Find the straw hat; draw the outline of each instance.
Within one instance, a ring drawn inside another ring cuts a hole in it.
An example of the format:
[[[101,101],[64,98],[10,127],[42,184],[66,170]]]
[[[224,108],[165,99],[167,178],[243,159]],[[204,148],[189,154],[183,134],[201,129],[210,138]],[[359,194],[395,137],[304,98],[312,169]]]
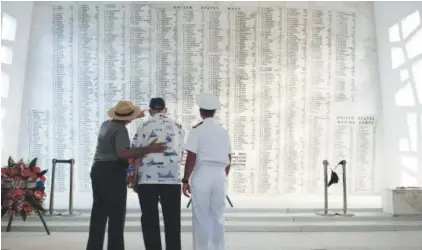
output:
[[[125,101],[123,100],[118,102],[118,104],[114,107],[108,110],[107,114],[111,119],[123,121],[128,121],[145,116],[143,111],[138,107],[134,105],[131,101]]]

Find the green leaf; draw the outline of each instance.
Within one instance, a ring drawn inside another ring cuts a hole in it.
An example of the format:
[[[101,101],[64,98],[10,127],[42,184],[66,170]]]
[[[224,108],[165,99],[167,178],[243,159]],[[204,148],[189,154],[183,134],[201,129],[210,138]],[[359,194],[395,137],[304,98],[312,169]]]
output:
[[[32,169],[36,166],[37,160],[37,158],[34,158],[29,164],[29,168],[32,172],[34,170]]]
[[[36,175],[39,177],[45,175],[48,171],[49,170],[44,170],[42,171]]]
[[[45,210],[42,206],[36,199],[36,198],[32,196],[30,197],[29,197],[28,201],[31,205],[34,208],[32,209],[37,209],[41,211],[45,211]]]
[[[16,164],[12,157],[10,156],[9,155],[8,162],[8,166],[9,168],[14,166]]]

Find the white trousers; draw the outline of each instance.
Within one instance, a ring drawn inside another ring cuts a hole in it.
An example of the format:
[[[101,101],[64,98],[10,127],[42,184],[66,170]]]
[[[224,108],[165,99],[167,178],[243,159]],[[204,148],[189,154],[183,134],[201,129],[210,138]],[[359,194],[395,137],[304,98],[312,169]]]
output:
[[[192,220],[193,226],[193,240],[194,250],[225,250],[224,233],[224,214],[226,194],[226,175],[224,169],[203,167],[195,169],[192,179],[192,184],[191,188],[192,196],[192,208],[193,216]]]

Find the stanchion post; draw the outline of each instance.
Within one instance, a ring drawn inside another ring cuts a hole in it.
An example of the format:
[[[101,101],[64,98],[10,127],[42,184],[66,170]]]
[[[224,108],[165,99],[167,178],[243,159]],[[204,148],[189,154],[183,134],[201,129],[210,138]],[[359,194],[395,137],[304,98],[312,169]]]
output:
[[[328,164],[329,164],[327,160],[324,160],[323,163],[324,169],[323,167],[324,175],[324,214],[327,215],[328,213],[328,176],[327,172],[328,170]]]
[[[347,180],[346,173],[346,162],[347,161],[343,160],[338,164],[342,165],[343,177],[342,179],[343,183],[343,212],[345,216],[347,213],[347,185],[346,178]]]
[[[343,214],[339,213],[328,213],[328,172],[327,174],[329,162],[326,160],[323,161],[324,171],[324,213],[318,212],[317,215],[328,216],[337,216],[335,215],[342,216],[353,216],[353,214],[348,214],[347,211],[348,210],[347,205],[347,185],[346,178],[347,180],[346,169],[346,160],[343,160],[339,162],[336,166],[341,165],[342,167],[343,173],[342,177],[343,195]]]
[[[55,159],[53,159],[52,162],[52,171],[51,184],[50,193],[49,210],[49,214],[51,215],[53,214],[54,206],[54,201],[55,183],[55,176],[57,160]]]
[[[52,162],[53,163],[52,170],[52,179],[51,184],[50,195],[49,214],[53,216],[54,204],[55,183],[55,177],[56,167],[58,163],[65,163],[70,164],[70,172],[69,193],[69,214],[73,216],[73,183],[74,167],[75,161],[74,159],[64,160],[53,159]]]
[[[74,169],[74,165],[75,161],[76,160],[72,159],[70,161],[70,174],[69,197],[69,214],[72,215],[73,215],[73,187]]]

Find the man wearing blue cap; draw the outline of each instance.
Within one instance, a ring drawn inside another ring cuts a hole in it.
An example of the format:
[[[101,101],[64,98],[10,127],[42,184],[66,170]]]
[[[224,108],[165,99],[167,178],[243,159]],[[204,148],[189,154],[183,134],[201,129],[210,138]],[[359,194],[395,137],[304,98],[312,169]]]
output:
[[[224,214],[226,194],[226,177],[229,173],[231,157],[231,145],[228,132],[220,124],[214,117],[216,111],[220,105],[219,100],[214,96],[210,94],[201,94],[196,101],[203,121],[194,127],[189,134],[185,148],[188,152],[186,161],[184,177],[182,180],[183,186],[183,193],[188,197],[192,196],[192,208],[193,216],[192,220],[193,228],[193,240],[194,250],[225,250],[224,237]],[[189,182],[194,167],[195,170]]]
[[[184,134],[185,134],[181,124],[175,121],[166,115],[166,106],[163,98],[152,98],[149,107],[150,118],[141,124],[135,135],[132,143],[132,147],[139,147],[142,145],[148,145],[152,142],[165,142],[167,147],[165,153],[156,153],[148,154],[142,158],[140,166],[133,170],[137,175],[135,190],[138,195],[142,213],[141,220],[143,237],[146,250],[162,250],[161,242],[158,205],[159,201],[162,208],[165,230],[166,250],[181,250],[181,179],[180,166],[183,152]]]

